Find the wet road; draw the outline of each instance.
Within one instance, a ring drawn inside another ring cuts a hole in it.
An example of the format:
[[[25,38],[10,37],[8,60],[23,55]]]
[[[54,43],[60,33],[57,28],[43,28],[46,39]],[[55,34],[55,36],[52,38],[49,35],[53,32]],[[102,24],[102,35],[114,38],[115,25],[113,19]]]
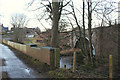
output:
[[[4,63],[5,65],[0,66],[0,70],[1,68],[0,73],[2,69],[3,72],[7,72],[7,73],[10,79],[11,78],[46,78],[46,76],[42,74],[39,74],[32,69],[26,65],[18,58],[14,55],[14,54],[7,46],[3,45],[0,43],[0,59],[4,59],[5,60]]]

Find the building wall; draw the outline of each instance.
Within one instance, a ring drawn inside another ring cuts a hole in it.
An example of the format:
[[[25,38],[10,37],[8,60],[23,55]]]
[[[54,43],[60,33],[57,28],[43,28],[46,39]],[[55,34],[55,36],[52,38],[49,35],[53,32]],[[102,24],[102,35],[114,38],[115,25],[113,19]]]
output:
[[[0,34],[4,34],[8,31],[8,27],[4,27],[3,24],[0,24]]]

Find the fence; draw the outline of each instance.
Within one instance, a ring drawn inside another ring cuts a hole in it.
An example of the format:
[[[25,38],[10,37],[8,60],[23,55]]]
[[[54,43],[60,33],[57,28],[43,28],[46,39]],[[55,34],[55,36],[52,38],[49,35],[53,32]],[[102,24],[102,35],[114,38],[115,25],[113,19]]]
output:
[[[28,55],[34,58],[39,60],[41,62],[46,63],[51,66],[55,67],[59,67],[60,63],[60,53],[58,48],[46,47],[36,48],[38,47],[31,47],[30,45],[26,45],[17,43],[10,41],[5,40],[3,39],[2,43],[3,41],[3,43],[8,45],[26,54],[27,55]]]

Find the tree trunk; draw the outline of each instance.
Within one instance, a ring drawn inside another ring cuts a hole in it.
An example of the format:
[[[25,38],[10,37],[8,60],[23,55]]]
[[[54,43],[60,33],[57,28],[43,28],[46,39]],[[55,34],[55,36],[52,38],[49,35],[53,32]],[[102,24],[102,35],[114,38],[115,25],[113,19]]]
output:
[[[84,0],[83,1],[83,42],[84,52],[86,56],[87,61],[86,65],[88,62],[88,55],[86,45],[87,47],[85,36],[85,14],[84,16],[85,12],[85,4]]]
[[[52,12],[53,16],[52,25],[52,33],[51,46],[54,47],[58,47],[58,31],[59,17],[59,2],[52,2],[53,9]],[[53,1],[54,1],[55,0],[53,0]]]
[[[88,28],[89,40],[89,44],[90,56],[91,63],[93,64],[93,58],[92,45],[92,36],[91,29],[92,17],[92,10],[91,12],[92,8],[91,9],[92,6],[91,1],[89,0],[88,3]]]

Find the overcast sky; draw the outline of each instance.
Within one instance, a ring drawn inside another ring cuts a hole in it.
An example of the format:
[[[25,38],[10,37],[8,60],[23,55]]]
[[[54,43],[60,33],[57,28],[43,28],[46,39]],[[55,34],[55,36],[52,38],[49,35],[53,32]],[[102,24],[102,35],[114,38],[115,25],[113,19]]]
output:
[[[18,13],[22,13],[26,15],[27,15],[27,16],[30,20],[27,26],[28,27],[40,27],[41,26],[39,22],[34,18],[36,17],[34,13],[35,12],[29,12],[27,8],[27,3],[28,3],[32,0],[0,0],[0,15],[2,15],[0,18],[0,23],[3,23],[5,25],[3,26],[8,26],[10,29],[12,27],[10,23],[11,14],[12,15]],[[49,27],[50,27],[47,23],[43,21],[43,23],[44,23]],[[45,29],[43,28],[41,27],[41,29]]]
[[[0,15],[3,15],[1,16],[0,17],[0,23],[3,23],[5,27],[6,26],[9,26],[7,27],[11,28],[10,19],[11,15],[15,14],[16,13],[22,13],[26,15],[27,15],[27,16],[30,20],[29,24],[28,22],[28,27],[40,27],[40,29],[44,30],[43,29],[45,28],[41,27],[41,25],[36,19],[34,19],[36,15],[35,16],[34,12],[30,12],[26,9],[27,7],[26,8],[27,3],[31,1],[32,0],[0,0]],[[49,29],[50,27],[51,26],[47,24],[49,23],[46,23],[43,19],[42,23],[45,24]],[[76,5],[80,4],[80,1],[78,0],[74,0]],[[114,0],[118,2],[120,0]]]

